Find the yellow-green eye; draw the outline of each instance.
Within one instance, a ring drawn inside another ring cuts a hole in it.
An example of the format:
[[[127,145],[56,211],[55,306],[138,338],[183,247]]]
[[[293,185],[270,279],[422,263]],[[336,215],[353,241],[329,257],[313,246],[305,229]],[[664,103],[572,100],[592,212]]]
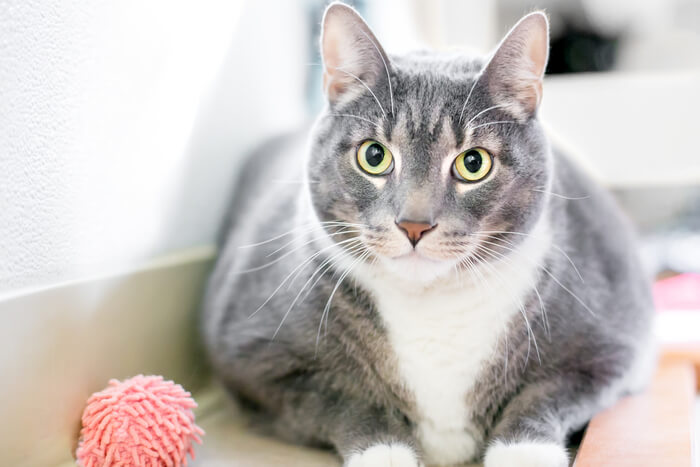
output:
[[[455,160],[452,171],[454,176],[460,180],[468,182],[475,182],[480,180],[487,176],[491,170],[493,163],[492,156],[485,150],[481,148],[472,148],[460,154]]]
[[[371,175],[384,175],[389,173],[393,168],[393,157],[391,153],[386,147],[374,140],[367,140],[360,145],[357,152],[357,160],[361,169]]]

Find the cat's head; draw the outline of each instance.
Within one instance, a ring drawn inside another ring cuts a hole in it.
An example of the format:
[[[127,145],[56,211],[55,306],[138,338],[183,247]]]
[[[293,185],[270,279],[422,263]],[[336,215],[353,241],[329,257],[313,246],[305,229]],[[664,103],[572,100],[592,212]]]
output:
[[[549,146],[536,116],[542,93],[542,80],[548,56],[548,20],[542,12],[528,14],[511,30],[488,59],[420,52],[405,56],[388,56],[362,18],[351,7],[336,3],[329,6],[324,17],[321,44],[327,105],[313,130],[307,162],[310,194],[315,210],[334,240],[356,256],[368,251],[363,260],[372,258],[404,278],[428,281],[439,278],[470,259],[477,260],[476,245],[503,232],[529,233],[541,216],[551,175]],[[523,237],[514,233],[510,243],[516,245]],[[481,261],[490,261],[481,249]]]

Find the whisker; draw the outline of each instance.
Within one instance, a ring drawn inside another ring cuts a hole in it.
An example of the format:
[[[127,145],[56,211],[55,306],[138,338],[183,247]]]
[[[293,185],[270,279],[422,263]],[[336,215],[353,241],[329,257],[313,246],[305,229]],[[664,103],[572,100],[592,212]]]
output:
[[[290,235],[299,230],[302,230],[302,233],[312,230],[317,226],[341,226],[364,227],[368,226],[365,224],[355,224],[339,221],[323,221],[321,222],[311,222],[297,226],[288,231],[263,241],[257,242],[256,243],[238,246],[237,248],[242,249],[250,248],[264,245],[284,237]]]
[[[475,80],[470,89],[466,99],[462,107],[459,120],[459,124],[461,125],[463,118],[464,112],[473,92],[477,84],[481,78],[483,73],[483,69],[481,70],[480,70]]]
[[[549,339],[551,339],[551,335],[549,329],[549,324],[543,300],[537,288],[536,279],[531,285],[538,299],[540,306],[540,310],[543,320],[543,327]],[[525,256],[522,251],[519,251],[514,248],[509,248],[503,245],[485,240],[482,239],[481,241],[506,250],[519,254],[526,258],[532,265],[536,263],[530,258]],[[512,261],[508,257],[501,253],[488,248],[489,247],[482,247],[500,255],[502,260],[506,262],[515,270],[515,266]]]
[[[318,241],[329,236],[334,236],[330,234],[326,234],[321,236],[313,238],[310,240],[302,244],[297,246],[289,251],[279,256],[271,261],[267,263],[262,265],[240,270],[233,271],[234,274],[245,274],[262,270],[267,268],[279,262],[305,246],[316,241]],[[295,239],[282,246],[276,250],[271,254],[266,256],[268,257],[293,243],[297,239]]]
[[[368,227],[368,225],[363,223],[353,223],[342,221],[335,220],[333,221],[318,221],[317,223],[323,226],[328,226],[328,225],[332,226],[337,225],[349,226],[364,227]]]
[[[285,321],[306,288],[318,271],[320,270],[317,268],[312,275],[302,287],[297,294],[284,314],[277,328],[273,334],[271,340],[274,340],[282,327]],[[322,265],[327,263],[333,259],[336,259],[351,253],[348,251],[341,250],[341,252],[324,261]],[[330,264],[329,268],[321,274],[311,287],[309,293],[323,276],[333,265]],[[363,246],[361,243],[353,247],[352,249],[356,249]],[[294,282],[295,278],[290,281],[290,284]],[[304,297],[304,300],[308,296],[308,292]]]
[[[472,130],[478,129],[478,128],[492,125],[501,124],[521,124],[520,122],[514,121],[492,121],[494,122],[490,122],[482,124],[481,124],[471,127]]]
[[[388,118],[385,111],[379,100],[375,94],[371,89],[362,79],[355,75],[341,68],[337,67],[328,67],[342,72],[350,76],[360,82],[370,93],[376,102],[380,109],[385,119]]]
[[[540,310],[543,320],[543,327],[547,336],[547,338],[551,340],[551,336],[547,314],[545,308],[544,303],[537,287],[536,282],[538,281],[533,281],[532,287],[538,299],[540,306]],[[515,244],[505,239],[499,239],[506,242],[507,242],[513,246],[513,248],[508,248],[502,245],[492,242],[487,241],[482,239],[481,241],[515,252]],[[502,259],[506,260],[508,258],[505,257]],[[488,238],[493,238],[489,236]],[[510,260],[507,261],[510,263]],[[511,266],[515,266],[511,264]]]
[[[239,249],[244,249],[251,248],[264,245],[289,235],[299,230],[304,229],[304,231],[313,229],[313,223],[310,223],[295,227],[288,231],[270,238],[263,241],[258,242],[250,244],[243,245],[236,247]]]
[[[347,256],[351,256],[358,251],[362,251],[366,248],[361,241],[347,246],[338,253],[327,258],[317,267],[302,287],[300,293],[306,288],[307,284],[313,280],[320,271],[321,273],[308,290],[303,299],[305,299],[313,289],[323,275],[336,265],[337,261],[342,257]],[[289,283],[291,284],[296,278],[296,277]],[[298,271],[297,276],[300,275]]]
[[[394,104],[392,88],[391,79],[389,72],[388,67],[383,55],[380,51],[375,41],[370,38],[364,31],[360,30],[360,31],[372,44],[382,60],[385,70],[387,76],[390,98],[391,108],[391,112],[392,118],[394,115]]]
[[[328,113],[323,116],[325,117],[329,116],[344,117],[355,118],[369,123],[381,130],[382,128],[381,124],[378,123],[363,117],[351,114],[339,113]]]
[[[327,237],[333,237],[339,235],[350,233],[360,233],[363,231],[360,229],[350,229],[347,227],[342,227],[339,231],[331,233],[325,233],[320,236],[315,237],[298,246],[304,246]],[[274,255],[292,244],[298,240],[295,238],[265,256],[269,257]]]
[[[497,109],[507,107],[510,105],[508,104],[499,104],[487,108],[479,112],[473,117],[469,120],[465,126],[467,128],[469,128],[472,122],[478,118],[478,117],[487,112]]]
[[[269,181],[272,183],[287,184],[307,184],[305,183],[313,184],[317,184],[321,182],[319,181],[303,180],[289,180],[277,179],[273,179]]]
[[[248,319],[252,318],[256,314],[269,302],[284,285],[295,272],[306,265],[319,255],[325,251],[336,246],[342,245],[354,241],[359,241],[361,240],[357,237],[348,239],[328,246],[320,250],[312,255],[293,269],[277,287],[267,299],[248,317]]]
[[[504,366],[504,386],[507,386],[508,363],[508,340],[507,335],[508,337],[507,326],[506,328],[506,332],[504,332],[505,349]]]
[[[492,289],[491,283],[478,268],[470,256],[465,256],[462,261],[466,264],[469,269],[476,272],[482,284],[482,286],[489,290]],[[504,361],[504,385],[507,385],[508,377],[507,379],[508,367],[508,341],[507,337],[508,333],[508,323],[505,323],[503,327],[504,327],[503,334],[505,346]]]
[[[537,189],[531,189],[531,191],[533,191],[548,194],[562,199],[569,200],[581,200],[590,199],[591,197],[592,196],[588,195],[577,197],[572,197],[556,193],[549,191]]]
[[[534,281],[532,286],[540,304],[540,312],[542,316],[543,322],[543,327],[547,336],[547,340],[551,341],[551,332],[547,315],[543,300],[537,287]]]
[[[470,235],[475,235],[486,234],[487,238],[488,237],[494,238],[490,234],[510,234],[523,236],[527,236],[535,238],[540,238],[539,236],[529,233],[510,231],[478,231]],[[556,244],[550,241],[550,245],[566,258],[574,270],[581,281],[585,284],[585,281],[576,265],[567,253],[560,247]],[[515,248],[515,244],[506,239],[501,239],[510,244]]]
[[[593,310],[589,308],[587,304],[577,295],[564,285],[562,284],[560,280],[553,275],[545,266],[536,264],[530,259],[523,255],[523,257],[527,259],[532,264],[540,268],[554,280],[561,288],[567,292],[577,301],[593,316],[598,316]],[[498,245],[502,248],[508,249],[512,251],[516,251],[502,245]]]
[[[316,349],[315,351],[317,356],[319,340],[320,342],[320,336],[321,328],[323,324],[324,318],[329,312],[331,303],[334,296],[340,285],[347,275],[351,272],[355,265],[366,258],[369,252],[369,250],[359,257],[345,270],[336,283],[331,293],[321,316],[316,339]]]
[[[528,349],[525,361],[525,366],[529,359],[530,352],[531,346],[530,348],[531,339],[534,344],[538,360],[541,366],[541,358],[536,338],[529,321],[522,300],[514,295],[510,290],[507,283],[500,273],[487,261],[484,261],[483,264],[490,268],[492,273],[500,280],[509,294],[517,303],[518,309],[526,324],[528,335]],[[477,249],[484,253],[489,255],[499,260],[499,257],[489,252],[493,251],[478,244]],[[478,256],[478,252],[473,253]],[[503,258],[503,254],[499,256]]]
[[[365,252],[360,255],[355,262],[348,269],[346,275],[350,273],[354,268],[358,264],[365,261],[371,255],[371,251],[365,248]],[[330,298],[329,296],[328,311],[326,313],[326,317],[324,327],[324,336],[326,336],[328,331],[327,330],[328,323],[330,312],[330,300],[332,300],[332,293]]]

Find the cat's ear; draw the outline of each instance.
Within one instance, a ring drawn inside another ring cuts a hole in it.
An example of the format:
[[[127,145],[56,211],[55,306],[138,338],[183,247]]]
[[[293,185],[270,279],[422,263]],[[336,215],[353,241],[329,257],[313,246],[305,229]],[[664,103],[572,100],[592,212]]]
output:
[[[497,48],[484,71],[484,77],[494,98],[500,103],[512,104],[514,112],[524,115],[533,115],[541,102],[542,94],[542,82],[548,58],[549,44],[549,25],[547,17],[543,12],[538,11],[525,16],[512,28]]]
[[[356,93],[367,92],[366,86],[370,89],[377,84],[379,80],[389,77],[389,60],[381,46],[368,26],[361,17],[353,8],[341,3],[333,3],[327,8],[322,22],[321,43],[321,53],[324,67],[323,78],[323,87],[328,100],[333,103],[341,99],[351,99]]]

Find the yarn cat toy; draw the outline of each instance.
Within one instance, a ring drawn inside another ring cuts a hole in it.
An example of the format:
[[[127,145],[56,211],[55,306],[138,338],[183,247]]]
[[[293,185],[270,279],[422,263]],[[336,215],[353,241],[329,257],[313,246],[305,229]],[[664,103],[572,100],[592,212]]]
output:
[[[79,467],[115,467],[119,466],[142,467],[178,467],[187,465],[187,455],[194,459],[193,441],[200,444],[204,431],[194,423],[194,415],[192,411],[197,405],[189,393],[173,381],[166,381],[160,376],[147,376],[139,375],[124,381],[111,380],[107,388],[90,396],[83,414],[80,440],[76,455]]]

